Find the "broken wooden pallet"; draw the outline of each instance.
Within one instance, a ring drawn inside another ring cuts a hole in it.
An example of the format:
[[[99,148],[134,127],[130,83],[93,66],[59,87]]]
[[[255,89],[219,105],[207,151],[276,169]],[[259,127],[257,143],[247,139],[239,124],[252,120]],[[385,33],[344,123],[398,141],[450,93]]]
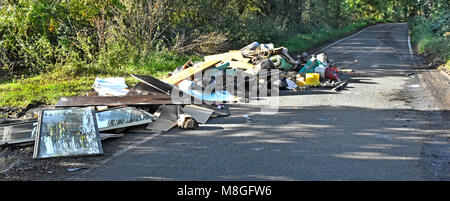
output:
[[[162,80],[165,82],[171,84],[177,84],[183,80],[193,75],[206,69],[219,63],[221,61],[219,60],[214,60],[210,61],[204,62],[200,64],[186,69],[172,76]]]

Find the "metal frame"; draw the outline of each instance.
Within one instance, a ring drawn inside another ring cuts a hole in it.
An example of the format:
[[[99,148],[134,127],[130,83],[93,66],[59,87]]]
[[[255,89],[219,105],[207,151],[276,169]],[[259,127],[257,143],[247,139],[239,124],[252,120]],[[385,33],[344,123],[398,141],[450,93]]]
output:
[[[105,128],[99,128],[99,131],[103,131],[112,130],[120,128],[135,126],[139,125],[146,124],[153,122],[153,120],[151,119],[149,120],[142,120],[135,122],[127,123],[119,125],[117,125]],[[102,111],[96,112],[96,114],[99,113],[115,110],[119,109],[130,108],[136,110],[138,110],[150,116],[154,117],[155,116],[143,110],[133,107],[119,107],[117,108],[112,108]]]
[[[31,132],[30,134],[30,138],[23,138],[12,140],[6,141],[2,141],[4,140],[0,139],[0,146],[3,145],[14,144],[29,143],[34,141],[33,137],[32,139],[31,136]],[[27,122],[17,122],[6,124],[4,124],[0,125],[0,129],[1,128],[25,125],[29,124],[33,124],[37,122],[38,121],[31,121]],[[4,135],[4,133],[1,134]]]
[[[53,111],[58,110],[62,111],[70,109],[81,109],[79,108],[68,108],[66,109],[51,109],[43,110],[39,111],[37,130],[37,132],[35,138],[34,150],[33,154],[33,158],[44,159],[42,158],[62,157],[70,157],[87,156],[91,156],[100,155],[104,153],[101,141],[101,137],[99,131],[96,118],[95,111],[93,108],[90,108],[90,112],[92,113],[93,118],[94,128],[98,146],[99,148],[99,153],[91,154],[70,155],[66,156],[61,156],[43,157],[39,157],[40,152],[39,151],[40,146],[41,126],[43,118],[42,118],[45,111]]]

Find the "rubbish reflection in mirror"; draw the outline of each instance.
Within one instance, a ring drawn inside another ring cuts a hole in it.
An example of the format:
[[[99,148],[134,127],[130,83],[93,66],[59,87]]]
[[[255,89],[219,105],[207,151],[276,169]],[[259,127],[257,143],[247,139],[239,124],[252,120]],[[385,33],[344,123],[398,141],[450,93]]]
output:
[[[48,110],[41,111],[38,123],[38,131],[35,142],[34,158],[44,158],[64,156],[74,156],[89,155],[104,154],[100,140],[99,133],[93,109],[89,108],[76,108],[74,109]]]
[[[154,118],[154,116],[142,110],[130,107],[125,107],[99,112],[96,113],[97,123],[100,131],[110,130],[120,128],[139,125],[151,123]]]

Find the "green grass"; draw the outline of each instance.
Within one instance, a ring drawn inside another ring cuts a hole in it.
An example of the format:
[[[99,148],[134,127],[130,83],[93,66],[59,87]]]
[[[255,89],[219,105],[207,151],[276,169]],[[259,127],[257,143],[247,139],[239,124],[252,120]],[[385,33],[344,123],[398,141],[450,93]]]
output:
[[[442,63],[448,62],[450,59],[450,51],[449,40],[442,37],[439,37],[434,35],[430,33],[422,32],[418,32],[420,33],[413,33],[413,42],[417,45],[417,49],[419,53],[429,58],[433,64]]]
[[[409,23],[412,38],[412,42],[417,46],[418,53],[424,56],[429,59],[432,64],[444,64],[449,63],[450,59],[450,39],[433,32],[431,30],[433,23],[430,19],[422,17],[417,17],[412,19]],[[448,65],[443,66],[447,68]]]
[[[7,107],[24,108],[29,104],[35,102],[50,104],[54,104],[61,96],[73,96],[81,94],[90,90],[95,77],[90,76],[84,77],[76,77],[69,79],[65,78],[61,78],[54,74],[43,74],[31,78],[23,79],[0,85],[0,107]]]
[[[339,29],[331,30],[321,30],[316,32],[305,34],[299,34],[293,37],[286,40],[282,45],[288,48],[290,52],[296,52],[307,51],[307,50],[329,41],[339,38],[347,34],[355,31],[359,29],[368,25],[369,24],[365,22],[356,23]]]
[[[133,86],[139,81],[128,75],[132,74],[140,74],[151,75],[160,78],[173,70],[177,67],[184,64],[189,58],[193,58],[193,60],[200,60],[200,57],[189,57],[184,55],[178,55],[171,53],[166,53],[160,52],[148,57],[136,64],[131,63],[125,64],[119,68],[99,69],[101,67],[97,67],[86,72],[97,72],[95,73],[88,73],[80,76],[63,74],[59,71],[55,70],[54,72],[47,73],[31,77],[14,80],[0,80],[0,107],[5,107],[24,108],[31,103],[36,102],[48,105],[55,104],[61,97],[68,96],[80,96],[92,90],[92,86],[96,77],[113,77],[118,76],[125,77],[128,86]]]

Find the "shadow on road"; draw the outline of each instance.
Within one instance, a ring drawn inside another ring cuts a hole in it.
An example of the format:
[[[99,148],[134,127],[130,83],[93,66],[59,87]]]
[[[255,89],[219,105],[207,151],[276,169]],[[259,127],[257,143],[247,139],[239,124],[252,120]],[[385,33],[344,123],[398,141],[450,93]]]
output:
[[[435,114],[449,111],[423,111],[400,109],[370,109],[358,107],[334,107],[319,106],[293,109],[281,109],[278,114],[271,116],[259,115],[257,111],[248,113],[254,122],[246,124],[242,116],[242,110],[234,108],[230,117],[210,119],[208,123],[195,130],[182,130],[176,129],[160,136],[158,140],[150,141],[123,157],[120,164],[112,164],[110,168],[104,167],[101,173],[93,178],[112,180],[251,180],[417,180],[426,175],[433,178],[448,179],[448,163],[450,159],[448,153],[435,151],[442,150],[443,143],[436,140],[436,135],[443,140],[448,139],[448,131],[432,119]],[[422,148],[411,151],[411,144],[422,142]],[[424,172],[415,172],[414,166],[423,166]],[[124,169],[133,170],[131,174],[123,173]],[[401,172],[392,168],[404,167]],[[123,174],[114,174],[121,169]],[[412,156],[407,153],[417,153]]]

